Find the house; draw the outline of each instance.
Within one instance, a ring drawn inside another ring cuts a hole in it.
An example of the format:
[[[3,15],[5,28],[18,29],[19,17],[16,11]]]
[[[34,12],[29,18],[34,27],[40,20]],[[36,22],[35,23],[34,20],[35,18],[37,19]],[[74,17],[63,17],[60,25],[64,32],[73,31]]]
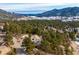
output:
[[[41,43],[42,37],[37,35],[33,35],[31,36],[31,40],[35,45],[39,45]]]
[[[74,32],[74,29],[76,28],[68,28],[66,29],[65,30],[65,31],[70,32]]]
[[[0,22],[0,30],[3,30],[4,28],[5,23],[4,22]]]
[[[79,34],[79,27],[74,29],[78,30],[77,31]]]
[[[22,34],[21,37],[21,39],[24,39],[26,36],[28,39],[29,35],[27,34]]]

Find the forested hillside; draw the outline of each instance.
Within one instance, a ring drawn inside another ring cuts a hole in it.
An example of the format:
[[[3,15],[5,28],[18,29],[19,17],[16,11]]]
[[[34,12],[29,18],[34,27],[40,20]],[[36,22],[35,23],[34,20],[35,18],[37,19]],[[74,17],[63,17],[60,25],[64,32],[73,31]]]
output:
[[[29,38],[25,38],[23,44],[24,47],[26,47],[26,52],[28,52],[30,54],[42,54],[41,51],[43,51],[46,55],[46,53],[49,54],[73,54],[73,48],[74,47],[70,46],[70,42],[69,36],[66,34],[69,32],[65,32],[64,28],[69,26],[70,27],[78,27],[79,25],[78,23],[79,23],[79,22],[74,22],[75,23],[71,22],[67,22],[67,23],[59,21],[45,20],[31,20],[27,21],[5,21],[9,24],[7,25],[6,23],[5,30],[8,34],[10,34],[8,38],[10,37],[10,40],[8,41],[11,41],[11,36],[13,36],[13,34],[17,35],[26,34],[33,35],[37,35],[42,36],[42,40],[40,45],[38,46],[34,44],[34,43],[30,41],[30,36]],[[61,33],[61,32],[53,30],[52,28],[60,29],[64,31],[64,32]],[[33,52],[34,47],[35,49],[36,47],[39,51],[40,52],[35,52],[37,53]],[[72,33],[69,33],[69,35],[72,35],[70,37],[72,40],[71,41],[73,41],[74,34],[73,36]],[[69,46],[70,47],[72,48],[70,50]]]

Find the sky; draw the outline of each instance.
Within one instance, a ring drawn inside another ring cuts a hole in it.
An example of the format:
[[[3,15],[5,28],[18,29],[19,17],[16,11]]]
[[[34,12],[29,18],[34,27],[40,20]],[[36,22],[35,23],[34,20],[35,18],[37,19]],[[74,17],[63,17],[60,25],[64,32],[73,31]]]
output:
[[[79,0],[1,0],[0,3],[49,3],[58,4],[71,3],[79,3]]]
[[[18,13],[27,14],[33,14],[42,13],[46,11],[48,11],[54,9],[59,9],[67,7],[79,7],[79,0],[20,0],[22,1],[18,0],[4,0],[6,1],[2,0],[1,0],[0,5],[0,9],[7,10],[5,11]],[[1,2],[2,2],[2,3],[1,4]]]

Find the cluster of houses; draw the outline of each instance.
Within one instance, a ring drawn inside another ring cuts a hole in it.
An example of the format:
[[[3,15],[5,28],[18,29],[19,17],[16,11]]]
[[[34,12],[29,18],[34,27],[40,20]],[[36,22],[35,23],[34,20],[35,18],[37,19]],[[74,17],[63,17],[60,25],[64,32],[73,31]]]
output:
[[[22,17],[17,18],[15,19],[19,21],[22,20],[36,20],[34,19],[43,20],[60,20],[64,22],[71,21],[79,21],[79,16],[72,16],[68,17],[64,16],[53,16],[47,17],[41,16],[43,17],[31,16],[24,16]]]
[[[3,43],[6,35],[6,32],[4,30],[5,23],[4,22],[0,22],[0,44]]]
[[[1,22],[0,20],[0,54],[2,55],[6,54],[11,51],[11,49],[5,45],[5,41],[6,33],[4,30],[5,22]]]

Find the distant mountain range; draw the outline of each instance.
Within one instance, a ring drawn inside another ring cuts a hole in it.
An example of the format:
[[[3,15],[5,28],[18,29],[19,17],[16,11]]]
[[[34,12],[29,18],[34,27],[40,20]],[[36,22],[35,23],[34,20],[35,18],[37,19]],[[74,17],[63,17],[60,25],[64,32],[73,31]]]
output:
[[[45,12],[40,14],[22,14],[12,13],[5,11],[1,9],[0,10],[0,19],[10,19],[14,17],[29,16],[37,16],[42,17],[43,16],[47,17],[52,16],[79,16],[79,7],[66,7],[68,8],[56,9],[55,9],[48,11]]]
[[[8,19],[12,17],[14,16],[12,15],[10,15],[12,14],[8,12],[1,9],[0,10],[0,20],[3,19]]]
[[[20,15],[13,13],[8,12],[4,10],[0,9],[0,20],[8,20],[14,18],[21,16]]]
[[[56,9],[55,9],[48,11],[45,12],[40,14],[22,14],[20,15],[31,16],[39,16],[39,17],[43,16],[47,17],[52,16],[79,16],[79,7],[66,7],[68,8]]]

